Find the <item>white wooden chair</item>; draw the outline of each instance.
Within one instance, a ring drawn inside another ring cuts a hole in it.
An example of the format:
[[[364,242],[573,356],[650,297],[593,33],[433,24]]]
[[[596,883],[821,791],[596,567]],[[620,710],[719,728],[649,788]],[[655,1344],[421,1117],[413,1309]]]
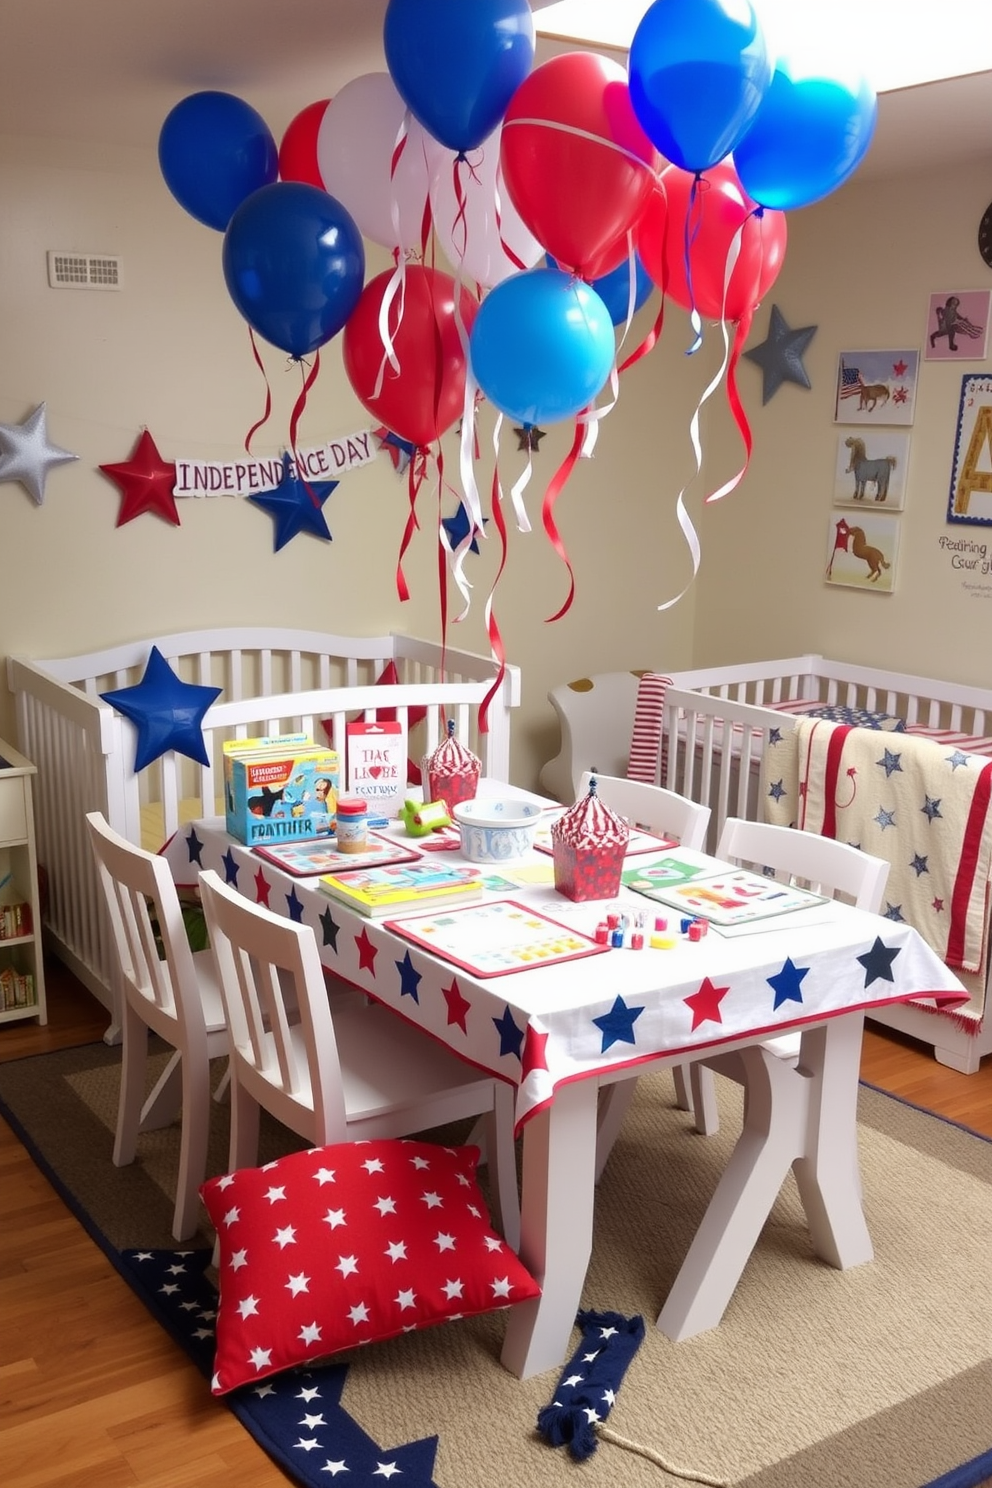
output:
[[[559,753],[542,767],[538,778],[541,788],[559,801],[569,805],[580,796],[580,772],[589,769],[602,770],[611,776],[619,776],[627,768],[640,676],[636,671],[602,673],[560,684],[549,691],[548,699],[558,719],[561,739]]]
[[[226,1019],[210,951],[191,951],[175,886],[166,859],[147,852],[114,832],[100,813],[88,813],[86,820],[107,909],[121,987],[122,1062],[121,1083],[113,1160],[118,1167],[134,1161],[139,1132],[168,1124],[180,1113],[182,1129],[172,1233],[177,1240],[185,1240],[195,1232],[200,1214],[199,1188],[205,1178],[211,1107],[210,1059],[228,1054]],[[150,1029],[176,1050],[159,1081],[145,1100],[148,1033]]]
[[[703,852],[711,813],[709,808],[662,787],[618,777],[606,776],[588,770],[581,776],[578,795],[580,799],[588,792],[590,779],[596,776],[598,797],[609,807],[627,820],[629,825],[678,842],[682,846]],[[636,1080],[628,1079],[605,1087],[600,1098],[597,1129],[597,1179],[601,1173],[634,1094]],[[686,1072],[688,1066],[677,1065],[673,1070],[676,1086],[677,1100],[682,1109],[688,1109],[689,1096]]]
[[[329,1000],[314,933],[309,926],[285,919],[241,896],[212,870],[200,874],[201,898],[230,1030],[232,1064],[230,1170],[256,1164],[261,1107],[313,1145],[408,1135],[466,1117],[484,1116],[493,1218],[514,1251],[519,1247],[519,1201],[513,1137],[514,1103],[511,1085],[481,1073],[388,1009],[368,1004],[359,991]],[[297,1021],[291,1023],[288,1008],[298,1009]]]
[[[842,899],[864,910],[878,912],[889,873],[889,863],[842,842],[793,828],[729,817],[725,822],[716,853],[719,859],[807,888],[831,898]],[[693,1061],[690,1065],[691,1106],[697,1131],[707,1136],[718,1131],[718,1120],[714,1070],[740,1080],[742,1076],[738,1055],[730,1054]],[[788,1063],[795,1064],[799,1058],[801,1033],[795,1032],[764,1040],[762,1047]],[[682,1109],[691,1108],[681,1098]]]

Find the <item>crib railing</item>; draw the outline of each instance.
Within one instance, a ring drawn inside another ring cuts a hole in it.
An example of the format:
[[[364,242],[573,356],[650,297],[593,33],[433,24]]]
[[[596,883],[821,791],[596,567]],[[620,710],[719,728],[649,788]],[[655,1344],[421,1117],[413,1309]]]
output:
[[[407,734],[412,756],[435,749],[447,719],[455,719],[457,738],[480,756],[485,775],[508,780],[511,710],[520,703],[520,670],[510,666],[488,707],[488,731],[480,728],[480,709],[495,680],[491,659],[400,635],[359,639],[308,632],[241,629],[171,635],[153,642],[185,681],[224,689],[204,717],[205,765],[170,750],[138,774],[134,773],[135,728],[99,697],[101,693],[133,685],[141,679],[153,641],[145,641],[86,656],[39,662],[8,658],[8,682],[15,699],[19,748],[37,765],[35,800],[38,855],[47,883],[46,938],[50,946],[108,1008],[114,1006],[113,968],[84,821],[86,812],[98,809],[123,836],[140,843],[157,850],[186,819],[221,812],[224,741],[275,733],[306,732],[320,742],[330,741],[345,761],[345,723],[355,717],[373,721],[387,709],[406,725],[414,708],[426,708],[426,717]],[[394,663],[398,682],[376,685],[388,663]],[[147,840],[150,821],[159,840]]]

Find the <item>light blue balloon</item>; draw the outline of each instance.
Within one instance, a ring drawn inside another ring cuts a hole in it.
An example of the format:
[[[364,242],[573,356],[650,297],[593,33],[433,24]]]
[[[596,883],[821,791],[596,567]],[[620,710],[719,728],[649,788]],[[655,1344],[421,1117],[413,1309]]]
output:
[[[471,369],[482,392],[504,414],[525,426],[566,420],[591,404],[610,376],[615,354],[614,327],[606,304],[590,286],[559,269],[538,268],[512,275],[490,290],[480,305],[470,336]]]
[[[645,13],[633,37],[629,57],[630,99],[640,124],[657,149],[676,166],[694,173],[711,168],[732,151],[752,120],[771,80],[772,67],[758,19],[748,0],[656,0]]]
[[[854,172],[870,146],[877,118],[877,101],[873,91],[862,76],[847,80],[825,76],[800,76],[795,65],[784,57],[777,62],[771,83],[752,124],[732,154],[740,181],[751,198],[763,207],[786,210],[810,204],[830,194]]]

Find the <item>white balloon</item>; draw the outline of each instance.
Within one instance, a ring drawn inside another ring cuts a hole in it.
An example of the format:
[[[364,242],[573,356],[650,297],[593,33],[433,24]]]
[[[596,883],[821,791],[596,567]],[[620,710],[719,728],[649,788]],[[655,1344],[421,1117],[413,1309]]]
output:
[[[430,187],[430,152],[440,148],[410,115],[388,72],[365,74],[349,81],[335,94],[324,114],[317,136],[317,163],[326,190],[344,205],[365,237],[389,249],[407,252],[420,249],[423,218]],[[392,162],[405,117],[409,125],[404,149],[393,171]]]
[[[501,125],[474,151],[469,152],[468,160],[458,165],[465,201],[464,216],[460,218],[453,171],[455,156],[449,151],[439,170],[436,166],[431,195],[435,230],[439,242],[452,267],[484,287],[493,287],[521,268],[507,252],[507,246],[526,268],[534,267],[545,251],[520,218],[498,173]]]

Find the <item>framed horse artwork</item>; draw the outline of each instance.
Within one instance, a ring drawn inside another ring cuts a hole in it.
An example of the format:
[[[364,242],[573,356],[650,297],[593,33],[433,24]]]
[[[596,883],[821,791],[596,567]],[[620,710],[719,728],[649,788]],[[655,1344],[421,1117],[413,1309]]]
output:
[[[904,508],[910,435],[908,431],[888,428],[869,432],[862,428],[848,427],[839,431],[834,472],[833,502],[838,505],[900,511]]]
[[[899,517],[872,510],[855,515],[836,511],[831,512],[828,529],[827,562],[824,578],[828,584],[865,590],[869,592],[891,594],[894,590],[900,528]]]
[[[834,423],[910,426],[913,422],[920,355],[919,349],[884,349],[876,350],[845,351],[839,354]]]

